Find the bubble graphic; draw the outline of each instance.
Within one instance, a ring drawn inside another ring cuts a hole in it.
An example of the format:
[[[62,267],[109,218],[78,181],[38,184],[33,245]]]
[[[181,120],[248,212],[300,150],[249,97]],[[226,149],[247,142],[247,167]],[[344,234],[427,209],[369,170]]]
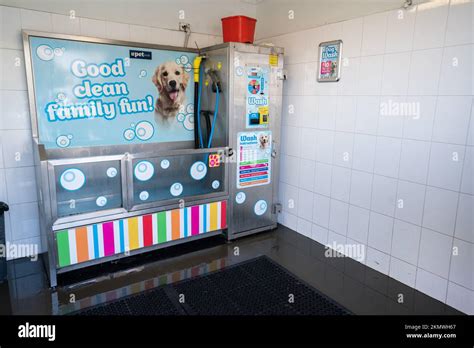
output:
[[[267,202],[264,200],[260,200],[255,203],[254,210],[255,214],[259,216],[263,215],[267,210]]]
[[[188,104],[186,108],[186,112],[189,114],[193,114],[194,112],[194,105],[192,104]]]
[[[41,45],[37,47],[36,53],[39,59],[46,61],[52,60],[54,57],[54,50],[48,45]]]
[[[170,188],[170,192],[174,197],[178,196],[182,194],[183,188],[182,184],[178,183],[174,183]]]
[[[70,139],[69,137],[65,135],[62,135],[57,137],[56,142],[57,146],[63,148],[68,147],[70,144]]]
[[[137,125],[135,129],[135,133],[138,139],[139,139],[143,141],[148,140],[153,136],[154,132],[154,128],[152,124],[150,122],[146,121],[142,121],[137,124]]]
[[[213,190],[214,189],[218,189],[220,186],[220,182],[218,180],[214,180],[212,183]]]
[[[238,192],[236,195],[235,200],[237,204],[243,204],[245,202],[246,198],[246,194],[243,192]]]
[[[237,76],[242,76],[244,72],[244,70],[242,66],[237,66],[235,70]]]
[[[144,191],[140,192],[139,196],[140,200],[145,201],[149,198],[149,193],[147,191]]]
[[[123,135],[126,140],[130,141],[134,139],[135,137],[135,133],[133,129],[127,129],[125,130]]]
[[[204,178],[206,176],[207,172],[207,167],[205,163],[201,161],[197,161],[191,166],[190,170],[190,174],[192,178],[196,180],[200,180]]]
[[[185,119],[183,123],[183,125],[185,129],[190,131],[194,130],[194,115],[192,114],[188,114]]]
[[[134,174],[136,178],[137,179],[141,181],[146,181],[150,179],[153,176],[154,172],[154,167],[152,163],[148,161],[141,161],[135,165]]]
[[[54,55],[58,56],[62,56],[63,54],[63,50],[60,48],[55,48],[54,51]]]
[[[102,207],[106,205],[107,203],[107,198],[104,196],[99,196],[96,200],[96,205],[100,207]]]
[[[82,188],[85,183],[86,179],[85,175],[82,171],[78,169],[72,168],[73,169],[68,169],[63,172],[60,177],[60,183],[63,188],[70,191],[74,191],[79,189]]]
[[[189,58],[185,55],[182,55],[180,58],[181,65],[182,64],[187,64],[189,62]]]
[[[176,60],[175,60],[177,64],[181,64],[181,62],[180,58],[176,58]]]
[[[57,99],[61,101],[63,101],[67,99],[65,94],[63,93],[58,93],[57,95]]]
[[[177,116],[177,118],[178,122],[182,122],[184,121],[186,116],[182,113],[179,113]]]
[[[118,172],[116,168],[112,167],[111,167],[107,169],[106,173],[109,178],[114,178],[117,174]]]
[[[160,164],[162,169],[167,169],[170,165],[170,164],[169,160],[165,159],[163,159]]]
[[[189,63],[185,64],[184,67],[186,72],[190,72],[192,69],[192,65]]]
[[[139,72],[139,76],[138,76],[139,78],[143,78],[147,76],[147,72],[146,70],[142,70]]]

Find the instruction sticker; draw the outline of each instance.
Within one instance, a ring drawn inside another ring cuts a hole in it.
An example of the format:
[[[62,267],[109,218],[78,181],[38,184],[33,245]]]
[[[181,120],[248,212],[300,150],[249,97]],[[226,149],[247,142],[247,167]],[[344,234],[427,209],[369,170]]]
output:
[[[238,149],[237,176],[237,188],[243,188],[255,186],[266,185],[271,182],[271,131],[256,131],[254,132],[240,132],[237,139]]]
[[[268,68],[262,67],[247,67],[247,87],[246,112],[247,128],[266,128],[269,121],[269,111],[268,113],[269,99]]]

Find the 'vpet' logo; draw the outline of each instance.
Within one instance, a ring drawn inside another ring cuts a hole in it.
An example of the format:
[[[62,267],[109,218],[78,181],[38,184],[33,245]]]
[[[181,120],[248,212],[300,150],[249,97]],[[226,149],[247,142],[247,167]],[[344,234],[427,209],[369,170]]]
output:
[[[55,325],[37,325],[27,323],[18,327],[18,337],[23,338],[46,338],[50,341],[55,341]]]
[[[132,50],[129,51],[130,57],[130,58],[135,59],[144,59],[151,60],[152,58],[152,52],[148,51]]]

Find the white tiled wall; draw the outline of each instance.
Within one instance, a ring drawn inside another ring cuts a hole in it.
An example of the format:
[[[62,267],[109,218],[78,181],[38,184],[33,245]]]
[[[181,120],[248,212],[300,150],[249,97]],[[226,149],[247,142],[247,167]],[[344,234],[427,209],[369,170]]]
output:
[[[474,314],[473,270],[474,229],[473,224],[474,206],[473,75],[474,49],[473,24],[474,4],[465,0],[438,0],[421,4],[406,11],[397,10],[272,38],[273,44],[285,47],[288,79],[284,91],[280,200],[284,203],[280,222],[321,243],[363,243],[366,247],[366,257],[362,262],[375,269],[467,313]],[[339,83],[316,83],[317,49],[319,42],[340,38],[344,41],[342,75]],[[407,105],[412,102],[420,110],[407,116],[381,113],[381,105]]]
[[[42,252],[46,246],[41,249],[35,174],[33,163],[31,128],[22,48],[21,29],[30,29],[51,32],[129,40],[147,43],[182,46],[184,42],[184,33],[176,31],[83,18],[76,18],[43,12],[0,6],[0,201],[6,201],[10,206],[10,211],[5,214],[7,242],[16,243],[38,243]],[[199,34],[192,34],[189,43],[197,41],[200,48],[222,42],[221,36]]]

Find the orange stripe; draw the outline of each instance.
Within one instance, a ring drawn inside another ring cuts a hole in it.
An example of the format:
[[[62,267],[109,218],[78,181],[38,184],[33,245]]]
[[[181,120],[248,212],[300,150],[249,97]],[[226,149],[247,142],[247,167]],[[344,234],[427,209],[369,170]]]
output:
[[[178,210],[173,210],[171,211],[172,233],[172,240],[175,240],[180,238],[180,211]]]
[[[131,250],[138,249],[139,247],[139,242],[138,219],[137,217],[133,217],[128,219],[128,223],[129,241],[129,249]]]
[[[89,259],[88,248],[87,227],[79,227],[75,229],[76,243],[77,261],[78,263],[90,260]]]

